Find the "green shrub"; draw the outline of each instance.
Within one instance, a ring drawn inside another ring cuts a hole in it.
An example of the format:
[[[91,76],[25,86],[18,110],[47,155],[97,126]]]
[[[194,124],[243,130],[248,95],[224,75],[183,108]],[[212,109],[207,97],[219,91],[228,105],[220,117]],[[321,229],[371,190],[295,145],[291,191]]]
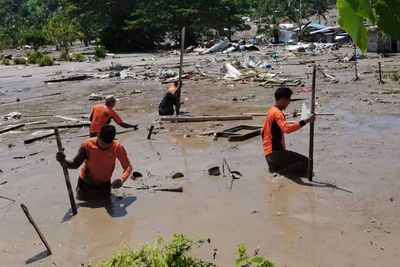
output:
[[[71,58],[72,61],[77,62],[82,62],[86,60],[86,57],[81,53],[74,53]]]
[[[26,52],[26,54],[28,59],[28,63],[31,64],[39,64],[39,62],[43,56],[43,53],[42,53],[38,51],[30,51],[32,50]]]
[[[94,49],[95,60],[98,61],[100,59],[102,59],[106,57],[107,51],[104,46],[96,46]]]
[[[393,71],[388,74],[388,75],[391,80],[396,82],[400,81],[400,72],[398,71]]]
[[[62,61],[70,61],[71,58],[70,57],[68,52],[64,50],[62,50],[60,56],[59,60]]]
[[[47,55],[43,55],[41,59],[40,59],[38,63],[40,67],[41,66],[50,66],[54,65],[54,61],[52,57],[51,56],[46,54]]]
[[[194,245],[198,247],[206,242],[211,243],[210,239],[206,240],[194,241],[184,235],[174,235],[171,242],[166,242],[160,237],[154,245],[146,245],[137,250],[132,250],[126,245],[124,245],[117,250],[110,258],[97,265],[99,267],[142,267],[146,266],[157,267],[217,267],[214,263],[204,261],[191,256],[191,250]],[[237,266],[244,267],[275,267],[273,263],[265,259],[261,256],[256,255],[251,257],[248,256],[244,245],[240,243],[238,259],[235,262]],[[84,267],[93,267],[89,264]]]
[[[238,257],[235,262],[236,265],[242,267],[275,267],[275,265],[270,261],[261,256],[257,255],[258,253],[257,251],[254,256],[248,256],[247,254],[247,250],[244,244],[239,244],[238,249]]]
[[[9,65],[10,64],[10,60],[7,58],[3,58],[2,63],[5,65]]]
[[[19,65],[26,65],[28,61],[27,60],[26,58],[18,57],[17,57],[13,59],[14,64]]]

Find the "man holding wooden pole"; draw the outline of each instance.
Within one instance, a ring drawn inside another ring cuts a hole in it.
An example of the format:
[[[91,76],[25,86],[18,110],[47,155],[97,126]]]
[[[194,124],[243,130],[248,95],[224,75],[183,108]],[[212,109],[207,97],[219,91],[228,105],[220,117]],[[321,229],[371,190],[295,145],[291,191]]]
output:
[[[72,161],[67,160],[65,155],[61,150],[56,154],[56,158],[60,163],[65,164],[67,168],[76,169],[83,163],[83,168],[81,169],[76,190],[77,194],[77,199],[86,201],[92,199],[109,197],[111,192],[111,188],[120,188],[128,178],[132,171],[132,166],[125,150],[122,144],[114,140],[116,133],[115,127],[111,125],[104,125],[101,129],[98,137],[90,138],[82,143],[78,153]],[[111,178],[115,167],[115,162],[117,158],[119,160],[124,171],[121,177],[111,182]]]
[[[292,90],[286,87],[281,87],[276,90],[275,95],[276,103],[268,112],[261,132],[263,143],[264,154],[269,167],[269,171],[272,173],[276,173],[282,175],[292,174],[301,175],[307,175],[309,158],[305,156],[295,152],[286,149],[285,144],[284,134],[288,134],[298,130],[305,125],[309,123],[313,123],[315,120],[315,114],[311,114],[308,118],[295,123],[289,124],[286,122],[286,118],[283,110],[285,110],[291,101]]]

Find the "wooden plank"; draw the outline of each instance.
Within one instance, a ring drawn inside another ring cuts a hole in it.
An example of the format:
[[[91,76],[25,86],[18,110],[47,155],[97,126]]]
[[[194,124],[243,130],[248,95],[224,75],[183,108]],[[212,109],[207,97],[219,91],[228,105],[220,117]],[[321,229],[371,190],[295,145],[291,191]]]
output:
[[[30,144],[36,141],[38,141],[54,135],[54,132],[46,134],[43,135],[28,139],[24,140],[24,144]]]
[[[61,162],[63,163],[60,163],[62,167],[65,180],[68,193],[72,211],[73,215],[76,215],[77,213],[77,208],[74,197],[71,184],[69,175],[67,167],[65,162]],[[64,152],[64,148],[62,146],[61,140],[58,128],[54,128],[54,132],[56,139],[58,150],[60,152]]]
[[[84,122],[83,122],[71,124],[55,124],[46,126],[31,128],[28,129],[31,130],[36,130],[49,129],[60,128],[58,129],[71,128],[78,128],[86,126],[90,126],[91,123],[88,121]]]
[[[166,122],[195,122],[216,121],[223,121],[244,120],[252,120],[252,116],[242,115],[233,115],[229,116],[208,116],[188,117],[167,117],[161,118],[161,121]]]
[[[85,75],[78,75],[74,76],[68,77],[58,79],[48,80],[44,81],[44,83],[53,83],[58,82],[73,81],[77,81],[86,79],[90,77],[91,76]]]
[[[314,140],[314,123],[310,123],[309,152],[308,171],[308,180],[312,182],[313,176],[313,160]],[[311,107],[310,113],[313,114],[315,113],[315,100],[316,80],[316,66],[315,64],[313,68],[312,87]]]
[[[3,129],[0,129],[0,134],[10,131],[21,128],[25,126],[25,123],[21,123],[21,124],[12,125],[8,126]]]
[[[180,59],[179,78],[178,77],[179,82],[177,106],[176,107],[177,111],[177,115],[179,115],[180,106],[181,102],[182,82],[183,66],[183,59],[185,44],[185,27],[182,28],[181,39],[181,46]]]

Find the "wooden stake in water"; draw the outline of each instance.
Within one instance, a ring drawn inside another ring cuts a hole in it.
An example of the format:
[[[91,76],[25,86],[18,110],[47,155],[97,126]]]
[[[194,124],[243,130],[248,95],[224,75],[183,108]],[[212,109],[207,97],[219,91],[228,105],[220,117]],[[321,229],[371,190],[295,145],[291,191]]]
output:
[[[63,171],[67,188],[69,196],[71,207],[73,215],[76,215],[77,213],[77,208],[74,197],[71,184],[69,175],[67,167],[64,161],[61,164]],[[54,131],[57,143],[58,149],[59,152],[63,152],[64,150],[62,146],[61,139],[60,137],[58,128],[54,128]]]
[[[183,63],[183,58],[185,46],[185,27],[182,28],[181,39],[181,46],[180,61],[179,76],[178,81],[179,79],[179,85],[178,102],[178,106],[176,107],[179,111],[180,107],[181,100],[182,81]],[[179,115],[178,113],[177,115]]]
[[[312,182],[313,176],[313,160],[314,140],[314,123],[310,123],[310,130],[309,149],[309,153],[308,172],[308,180]],[[315,64],[313,68],[312,87],[311,107],[311,111],[310,109],[311,114],[315,114],[315,100],[316,80],[316,66]]]
[[[21,204],[21,207],[23,211],[34,228],[47,249],[48,255],[51,255],[52,253],[51,248],[48,243],[44,236],[43,235],[32,217],[29,212],[28,208],[23,204]]]

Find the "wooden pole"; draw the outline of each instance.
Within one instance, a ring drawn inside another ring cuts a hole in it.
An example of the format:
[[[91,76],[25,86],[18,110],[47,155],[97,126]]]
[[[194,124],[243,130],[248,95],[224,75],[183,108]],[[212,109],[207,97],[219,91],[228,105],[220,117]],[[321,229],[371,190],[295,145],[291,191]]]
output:
[[[51,255],[52,253],[51,248],[48,243],[44,236],[43,235],[32,217],[29,212],[28,208],[23,204],[21,204],[21,207],[23,211],[34,228],[47,249],[48,255]]]
[[[354,60],[355,64],[355,81],[357,81],[359,79],[358,75],[357,60],[357,55],[356,51],[357,53],[357,48],[355,44],[354,45],[354,54],[355,62]]]
[[[182,82],[183,62],[183,58],[185,46],[185,27],[182,28],[181,39],[181,47],[180,60],[179,75],[178,79],[179,81],[179,85],[178,104],[177,108],[179,111],[180,107],[181,100]],[[178,113],[177,115],[179,115]]]
[[[379,83],[382,84],[384,83],[382,79],[382,73],[381,66],[381,62],[378,62],[379,74]]]
[[[61,164],[63,171],[67,188],[69,196],[71,207],[73,215],[76,215],[77,213],[77,208],[74,197],[71,184],[69,175],[67,167],[64,161]],[[58,128],[54,128],[54,133],[56,138],[58,149],[59,152],[63,152],[64,150],[62,146],[61,139],[60,137]]]
[[[154,125],[151,125],[151,126],[148,133],[147,139],[150,140],[151,138],[152,133],[154,129]]]
[[[309,152],[308,171],[308,180],[312,182],[313,176],[313,160],[314,140],[314,123],[310,123]],[[315,114],[315,100],[316,80],[316,65],[314,65],[313,68],[312,87],[311,111],[310,109],[311,114]]]

